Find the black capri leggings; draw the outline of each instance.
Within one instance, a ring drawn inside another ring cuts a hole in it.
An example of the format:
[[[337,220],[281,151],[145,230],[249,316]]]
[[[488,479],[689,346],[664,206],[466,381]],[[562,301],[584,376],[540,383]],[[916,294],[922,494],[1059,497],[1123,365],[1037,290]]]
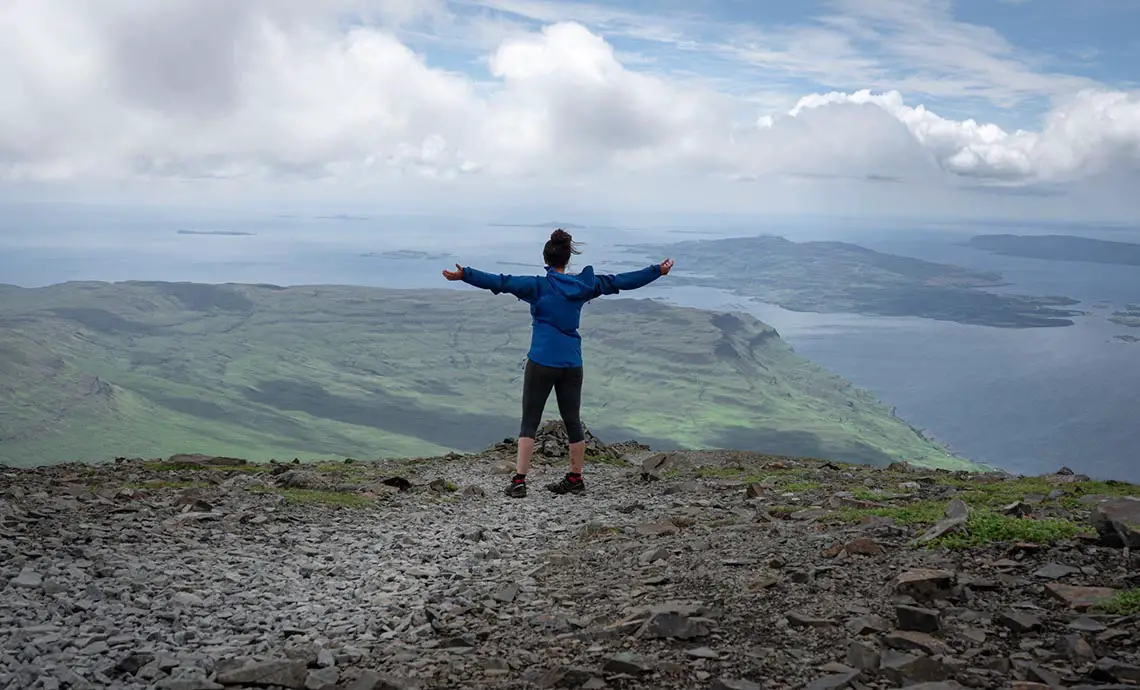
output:
[[[583,380],[583,367],[555,368],[540,365],[528,360],[525,368],[522,401],[522,419],[519,437],[524,438],[535,438],[547,400],[552,388],[555,392],[560,415],[567,430],[569,443],[584,441],[584,434],[580,418],[581,391]]]

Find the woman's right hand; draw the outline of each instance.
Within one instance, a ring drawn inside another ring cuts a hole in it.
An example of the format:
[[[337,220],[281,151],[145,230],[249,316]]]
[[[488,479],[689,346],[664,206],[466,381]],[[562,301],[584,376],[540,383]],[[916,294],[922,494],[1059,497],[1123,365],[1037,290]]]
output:
[[[661,276],[667,275],[674,265],[674,261],[671,259],[666,259],[660,264]]]
[[[464,275],[464,269],[458,264],[456,264],[456,270],[452,271],[445,269],[442,272],[443,276],[450,281],[458,281],[463,279]]]

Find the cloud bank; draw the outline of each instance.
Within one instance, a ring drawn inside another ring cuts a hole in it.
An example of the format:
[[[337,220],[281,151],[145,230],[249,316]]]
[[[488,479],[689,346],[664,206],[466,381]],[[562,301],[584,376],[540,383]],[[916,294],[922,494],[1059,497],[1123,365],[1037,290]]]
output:
[[[1055,100],[1036,131],[1006,131],[994,124],[945,118],[889,89],[805,95],[787,112],[762,112],[700,80],[675,78],[624,64],[611,42],[582,24],[566,20],[504,33],[476,70],[447,69],[406,45],[394,28],[443,11],[442,4],[410,1],[309,3],[296,0],[203,3],[198,0],[109,0],[96,4],[54,0],[9,0],[0,9],[0,181],[146,180],[402,179],[572,180],[597,175],[698,175],[715,179],[748,180],[771,176],[840,177],[947,182],[951,184],[1064,182],[1140,168],[1140,93],[1087,87]]]

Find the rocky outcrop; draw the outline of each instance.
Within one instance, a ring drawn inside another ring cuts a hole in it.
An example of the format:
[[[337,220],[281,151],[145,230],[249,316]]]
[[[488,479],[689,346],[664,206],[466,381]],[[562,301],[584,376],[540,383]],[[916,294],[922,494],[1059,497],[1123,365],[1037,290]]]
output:
[[[541,425],[536,435],[535,442],[534,461],[542,463],[565,463],[569,456],[569,441],[565,426],[560,420],[548,420]],[[583,424],[586,447],[586,456],[588,460],[596,460],[600,459],[619,460],[628,455],[633,456],[650,451],[649,446],[632,441],[608,445],[602,442]],[[512,461],[517,453],[517,439],[508,438],[488,448],[484,453],[499,456]]]
[[[1140,497],[1124,497],[1104,501],[1098,504],[1092,515],[1093,522],[1100,535],[1109,543],[1115,543],[1132,548],[1140,548]]]
[[[540,487],[562,467],[536,468],[530,497],[515,501],[502,495],[501,447],[484,454],[421,460],[259,464],[182,457],[159,461],[124,460],[111,466],[0,470],[0,688],[254,688],[427,690],[432,688],[877,689],[906,688],[1123,688],[1140,684],[1140,562],[1110,536],[1131,523],[1122,497],[1135,487],[924,471],[900,465],[888,470],[723,451],[650,454],[634,446],[622,462],[587,465],[585,496],[553,496]],[[930,528],[949,519],[956,527],[923,541]]]

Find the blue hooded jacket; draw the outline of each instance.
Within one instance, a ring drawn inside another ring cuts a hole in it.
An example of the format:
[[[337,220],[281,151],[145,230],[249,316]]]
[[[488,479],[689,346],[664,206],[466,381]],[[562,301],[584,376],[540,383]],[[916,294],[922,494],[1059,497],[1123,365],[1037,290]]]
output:
[[[549,267],[545,276],[517,276],[489,273],[463,266],[463,281],[476,287],[489,290],[495,294],[508,293],[529,304],[532,317],[532,336],[528,359],[536,364],[557,368],[570,368],[582,366],[581,340],[578,332],[581,309],[585,303],[600,296],[617,294],[622,290],[632,290],[645,286],[661,276],[660,264],[655,264],[640,270],[613,275],[595,275],[592,266],[586,266],[578,275],[561,273]]]

